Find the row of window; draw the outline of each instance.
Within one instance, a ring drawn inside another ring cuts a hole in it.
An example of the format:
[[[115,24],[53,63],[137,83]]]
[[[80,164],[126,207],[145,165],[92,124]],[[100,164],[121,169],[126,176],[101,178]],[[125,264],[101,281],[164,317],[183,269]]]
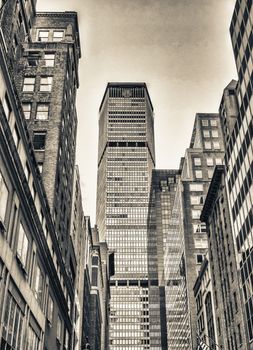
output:
[[[37,40],[43,42],[51,42],[49,41],[55,42],[59,42],[63,40],[64,38],[65,31],[64,30],[52,29],[39,29],[37,32]]]
[[[52,76],[41,76],[40,78],[40,82],[39,91],[42,92],[51,92],[52,88],[53,78]],[[34,92],[35,87],[35,83],[36,79],[34,76],[24,77],[23,88],[23,92]]]
[[[37,102],[36,110],[35,119],[40,120],[47,120],[49,117],[49,103],[45,103],[39,102],[38,104]],[[31,102],[23,102],[22,105],[23,110],[25,118],[29,120],[31,116],[32,104]]]
[[[201,122],[202,126],[206,127],[211,126],[217,127],[216,126],[218,125],[218,121],[215,119],[202,119]]]
[[[43,66],[48,67],[54,67],[55,63],[55,53],[44,53],[43,58],[42,60],[40,53],[41,52],[29,52],[28,54],[27,61],[28,65],[32,67],[37,66],[40,60],[41,60]]]
[[[222,158],[216,158],[214,159],[210,157],[207,157],[206,160],[206,165],[208,166],[221,165],[222,163]],[[197,157],[194,157],[193,159],[195,167],[196,166],[201,166],[202,164],[201,158]]]

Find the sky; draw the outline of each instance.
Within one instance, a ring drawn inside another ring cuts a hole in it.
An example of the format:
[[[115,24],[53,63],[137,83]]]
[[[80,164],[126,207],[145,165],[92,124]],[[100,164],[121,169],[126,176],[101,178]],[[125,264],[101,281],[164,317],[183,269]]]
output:
[[[154,108],[155,123],[156,168],[161,169],[178,168],[180,160],[189,144],[195,116],[197,112],[217,113],[223,90],[232,79],[237,79],[233,53],[229,33],[229,25],[236,0],[71,0],[37,0],[37,11],[78,11],[82,55],[79,68],[80,87],[77,96],[78,129],[76,161],[80,172],[84,213],[91,218],[91,225],[95,224],[98,128],[98,109],[108,82],[146,82]]]

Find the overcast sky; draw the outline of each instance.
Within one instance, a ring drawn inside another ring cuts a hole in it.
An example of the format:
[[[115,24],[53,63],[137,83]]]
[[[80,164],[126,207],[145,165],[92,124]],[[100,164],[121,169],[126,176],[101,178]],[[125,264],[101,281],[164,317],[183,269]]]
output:
[[[155,114],[156,168],[178,168],[180,160],[189,144],[195,115],[198,112],[217,112],[224,87],[233,79],[237,77],[229,34],[229,27],[235,0],[66,0],[38,0],[37,10],[42,11],[57,11],[74,10],[78,12],[82,50],[82,58],[80,62],[80,86],[77,97],[78,120],[77,161],[80,169],[83,201],[85,215],[91,215],[91,225],[95,224],[98,125],[98,110],[107,82],[120,81],[146,82],[154,108]]]

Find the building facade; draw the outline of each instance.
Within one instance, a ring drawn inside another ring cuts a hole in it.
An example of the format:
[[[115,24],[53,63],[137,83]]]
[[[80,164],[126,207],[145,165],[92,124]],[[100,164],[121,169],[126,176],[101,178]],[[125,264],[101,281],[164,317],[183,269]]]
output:
[[[194,294],[196,302],[197,316],[197,340],[200,345],[202,341],[206,345],[211,349],[217,349],[218,342],[217,339],[217,316],[214,304],[214,295],[212,283],[212,276],[211,276],[209,263],[208,254],[203,261],[200,271],[194,286]]]
[[[148,217],[148,270],[150,286],[149,288],[150,296],[153,298],[155,307],[150,307],[149,313],[151,318],[150,323],[150,329],[151,331],[153,326],[156,330],[158,339],[162,333],[161,345],[161,349],[168,349],[167,334],[166,309],[164,272],[164,258],[165,242],[167,235],[169,224],[169,219],[171,215],[177,183],[179,176],[179,170],[153,170],[152,177]],[[157,325],[160,325],[160,329],[157,333]]]
[[[110,349],[161,349],[161,344],[159,324],[151,332],[150,327],[151,321],[150,304],[155,302],[150,299],[149,288],[147,249],[148,249],[147,224],[149,201],[149,196],[152,172],[155,164],[153,118],[153,109],[146,85],[142,83],[109,83],[100,107],[99,133],[98,170],[97,197],[97,223],[101,240],[106,240],[108,247],[114,251],[115,257],[115,274],[111,281],[110,324]]]
[[[221,164],[224,156],[224,146],[220,118],[218,114],[197,114],[195,120],[190,146],[186,151],[185,156],[181,163],[182,171],[181,178],[179,182],[169,227],[165,259],[165,270],[167,290],[167,318],[168,329],[174,330],[175,333],[168,337],[172,348],[179,349],[195,349],[197,345],[197,340],[196,336],[197,328],[197,318],[195,300],[193,288],[201,266],[208,248],[205,224],[200,221],[201,212],[212,176],[215,165]],[[178,316],[177,318],[173,318],[169,312],[171,307]],[[178,315],[176,310],[179,310]]]
[[[238,85],[237,89],[238,107],[239,113],[229,136],[225,157],[225,181],[228,192],[228,197],[230,212],[232,220],[232,228],[235,247],[236,252],[237,266],[240,272],[243,295],[243,311],[247,326],[247,336],[246,341],[243,345],[245,349],[253,349],[253,319],[252,306],[253,302],[252,265],[253,250],[252,243],[253,211],[253,114],[253,104],[252,93],[253,89],[252,80],[253,69],[252,65],[253,61],[252,49],[253,45],[253,15],[253,6],[252,1],[246,1],[236,1],[233,15],[230,27],[230,31],[238,75]]]
[[[1,272],[0,293],[0,316],[1,320],[0,333],[1,349],[43,348],[48,349],[72,349],[72,312],[74,297],[74,286],[63,260],[54,224],[51,215],[45,189],[42,182],[30,136],[24,118],[19,97],[14,79],[17,59],[22,43],[26,41],[31,41],[30,30],[35,20],[35,3],[31,1],[6,1],[1,10],[0,51],[1,87],[0,99],[1,103],[0,121],[1,125],[0,132],[0,224],[1,228],[0,259]]]
[[[206,222],[207,228],[209,251],[209,263],[211,275],[211,281],[213,292],[212,296],[214,305],[213,310],[214,310],[213,325],[215,326],[214,318],[217,322],[216,327],[211,327],[211,318],[209,324],[205,325],[205,329],[201,329],[208,335],[208,342],[214,350],[217,343],[223,349],[234,349],[245,348],[246,336],[245,330],[246,330],[242,306],[242,298],[239,277],[236,260],[236,255],[232,232],[231,222],[229,213],[228,198],[225,185],[225,169],[223,165],[218,165],[215,169],[214,175],[212,179],[201,216],[202,221]]]

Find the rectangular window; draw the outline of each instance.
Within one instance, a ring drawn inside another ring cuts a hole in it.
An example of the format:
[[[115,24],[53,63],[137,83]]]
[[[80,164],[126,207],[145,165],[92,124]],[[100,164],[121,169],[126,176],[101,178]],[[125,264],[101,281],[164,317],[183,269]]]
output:
[[[197,264],[201,264],[203,261],[203,255],[199,254],[197,254],[196,258]]]
[[[44,282],[44,278],[40,267],[37,265],[35,268],[34,283],[34,287],[35,297],[37,300],[40,306],[43,307],[43,294]]]
[[[211,126],[217,126],[217,120],[213,119],[211,120],[210,121]]]
[[[53,77],[49,76],[45,77],[41,77],[40,84],[40,91],[43,92],[50,92],[52,88],[52,85]]]
[[[210,136],[210,131],[208,130],[203,130],[203,134],[204,138],[209,138]]]
[[[62,321],[60,316],[59,315],[58,313],[57,324],[57,338],[59,342],[61,342],[62,334]]]
[[[44,58],[44,65],[48,67],[53,67],[55,62],[55,54],[53,53],[45,53]]]
[[[207,166],[213,166],[214,164],[214,163],[213,159],[208,157],[206,160],[207,164]]]
[[[8,202],[9,195],[9,191],[2,175],[0,171],[0,222],[1,220],[3,224],[5,220],[6,211]]]
[[[1,347],[1,349],[22,349],[23,345],[23,319],[24,317],[21,309],[15,300],[9,292],[8,292],[6,300],[4,304],[5,305],[5,309],[3,321]]]
[[[19,231],[18,235],[17,254],[18,257],[22,264],[25,268],[27,267],[29,250],[29,242],[26,234],[22,223],[20,223]]]
[[[48,294],[48,298],[47,311],[47,317],[48,321],[52,324],[53,318],[53,311],[54,307],[53,300],[50,294]]]
[[[36,115],[36,119],[39,120],[47,120],[49,116],[49,104],[47,103],[38,103],[37,106]]]
[[[10,115],[12,110],[8,95],[6,94],[8,93],[6,93],[2,103],[3,108],[7,119],[9,120]]]
[[[213,175],[213,169],[208,169],[208,178],[211,179]]]
[[[189,189],[190,187],[190,191],[195,192],[193,191],[199,192],[203,191],[203,184],[192,183],[191,185],[190,183]]]
[[[25,118],[26,119],[30,119],[31,115],[31,103],[25,102],[23,104],[22,102],[22,107]]]
[[[203,119],[202,122],[202,126],[208,126],[209,124],[208,125],[208,120],[207,119]]]
[[[199,219],[201,214],[201,210],[197,209],[193,209],[192,212],[192,218],[195,219]]]
[[[214,149],[219,150],[220,148],[220,143],[216,141],[214,141],[213,144]]]
[[[212,130],[212,137],[214,138],[218,138],[219,137],[218,132],[218,130]]]
[[[23,92],[33,92],[35,87],[35,77],[25,77],[24,79],[23,88]]]
[[[33,142],[34,150],[45,150],[46,136],[46,132],[34,132]]]
[[[38,33],[38,41],[47,42],[49,39],[49,30],[39,30]]]
[[[203,177],[202,172],[202,170],[195,170],[195,177],[198,178],[202,178]]]
[[[196,205],[200,204],[200,202],[201,196],[192,196],[191,194],[190,199],[192,205]]]
[[[29,54],[27,58],[28,65],[31,66],[37,66],[38,64],[39,59],[40,55],[39,57],[39,52],[29,52]]]
[[[195,156],[194,161],[194,165],[197,166],[201,166],[201,158],[196,158]]]
[[[56,42],[62,41],[64,35],[64,31],[62,30],[58,31],[60,30],[54,30],[53,33],[53,41]]]
[[[205,141],[204,144],[204,148],[207,149],[211,149],[211,142],[207,141]]]
[[[38,335],[33,329],[30,325],[28,328],[27,344],[27,348],[25,349],[34,350],[39,350],[40,344],[40,339]]]
[[[222,165],[222,158],[217,158],[215,159],[216,165]]]

